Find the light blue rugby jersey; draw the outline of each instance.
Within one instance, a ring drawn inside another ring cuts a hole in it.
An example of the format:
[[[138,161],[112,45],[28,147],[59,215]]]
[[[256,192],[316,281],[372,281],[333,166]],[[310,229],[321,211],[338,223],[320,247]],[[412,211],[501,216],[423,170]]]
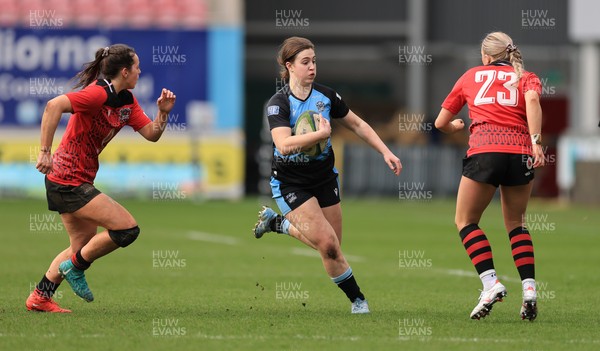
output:
[[[293,95],[288,85],[279,90],[268,102],[266,112],[269,125],[271,130],[278,127],[288,127],[293,129],[298,118],[306,111],[313,111],[320,114],[329,121],[333,118],[344,118],[350,110],[339,95],[332,89],[314,82],[311,92],[304,101]],[[337,173],[334,168],[335,159],[329,138],[326,149],[319,155],[311,157],[301,152],[289,155],[282,155],[273,143],[272,181],[277,183],[316,186],[335,178]]]

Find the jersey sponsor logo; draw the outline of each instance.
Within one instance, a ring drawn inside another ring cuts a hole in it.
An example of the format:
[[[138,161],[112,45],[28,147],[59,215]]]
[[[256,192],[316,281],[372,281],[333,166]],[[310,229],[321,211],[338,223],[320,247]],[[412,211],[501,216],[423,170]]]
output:
[[[129,120],[131,113],[131,108],[121,108],[119,111],[119,120],[121,123],[125,123]]]
[[[268,116],[274,115],[278,115],[279,113],[279,106],[273,105],[275,106],[269,106],[267,109]]]
[[[94,187],[90,184],[89,183],[85,183],[81,185],[80,188],[83,192],[86,195],[92,191],[93,191]]]
[[[297,200],[297,194],[296,196],[295,192],[291,192],[285,196],[286,202],[289,204],[291,204]]]
[[[318,112],[323,112],[325,109],[325,105],[322,101],[318,101],[317,103],[316,101],[316,105]]]
[[[533,157],[529,156],[527,156],[526,162],[526,166],[528,170],[529,171],[524,174],[527,176],[532,172],[530,172],[533,168],[533,163],[534,165]]]

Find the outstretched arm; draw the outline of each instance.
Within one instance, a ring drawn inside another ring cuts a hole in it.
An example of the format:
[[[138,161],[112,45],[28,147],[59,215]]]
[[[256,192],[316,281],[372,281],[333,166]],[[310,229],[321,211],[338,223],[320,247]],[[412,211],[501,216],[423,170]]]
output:
[[[158,110],[154,121],[141,128],[138,132],[146,139],[153,142],[158,141],[166,128],[168,120],[168,115],[175,104],[176,96],[173,92],[167,89],[163,88],[160,96],[157,101]]]
[[[350,110],[345,117],[337,120],[344,126],[353,132],[362,139],[374,149],[381,153],[386,163],[395,175],[399,175],[402,169],[402,165],[398,157],[395,156],[383,142],[370,125],[360,118],[360,117]]]
[[[53,167],[51,152],[53,138],[60,120],[63,113],[70,112],[74,112],[69,98],[65,95],[60,95],[48,101],[43,114],[41,124],[41,146],[36,165],[36,169],[43,174],[47,174],[51,172]]]

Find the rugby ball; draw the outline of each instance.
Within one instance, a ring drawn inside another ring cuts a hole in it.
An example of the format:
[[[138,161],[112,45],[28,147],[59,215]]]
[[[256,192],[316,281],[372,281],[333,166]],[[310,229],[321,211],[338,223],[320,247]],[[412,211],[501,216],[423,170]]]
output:
[[[319,113],[311,110],[309,110],[302,113],[298,118],[292,130],[292,135],[302,135],[313,132],[317,131],[319,126],[320,118]],[[327,144],[327,140],[323,140],[316,144],[303,149],[302,148],[302,153],[306,154],[310,156],[316,156],[321,154],[326,148]]]

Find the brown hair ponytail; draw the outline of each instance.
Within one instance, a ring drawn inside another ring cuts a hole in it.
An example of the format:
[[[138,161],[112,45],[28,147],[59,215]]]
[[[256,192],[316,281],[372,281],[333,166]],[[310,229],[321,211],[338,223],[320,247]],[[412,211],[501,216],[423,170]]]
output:
[[[95,59],[85,64],[83,70],[78,73],[74,78],[77,82],[74,88],[85,87],[90,84],[101,76],[105,78],[112,79],[116,77],[121,69],[124,68],[130,69],[134,62],[135,50],[132,48],[124,44],[115,44],[108,47],[98,49],[95,54]]]

